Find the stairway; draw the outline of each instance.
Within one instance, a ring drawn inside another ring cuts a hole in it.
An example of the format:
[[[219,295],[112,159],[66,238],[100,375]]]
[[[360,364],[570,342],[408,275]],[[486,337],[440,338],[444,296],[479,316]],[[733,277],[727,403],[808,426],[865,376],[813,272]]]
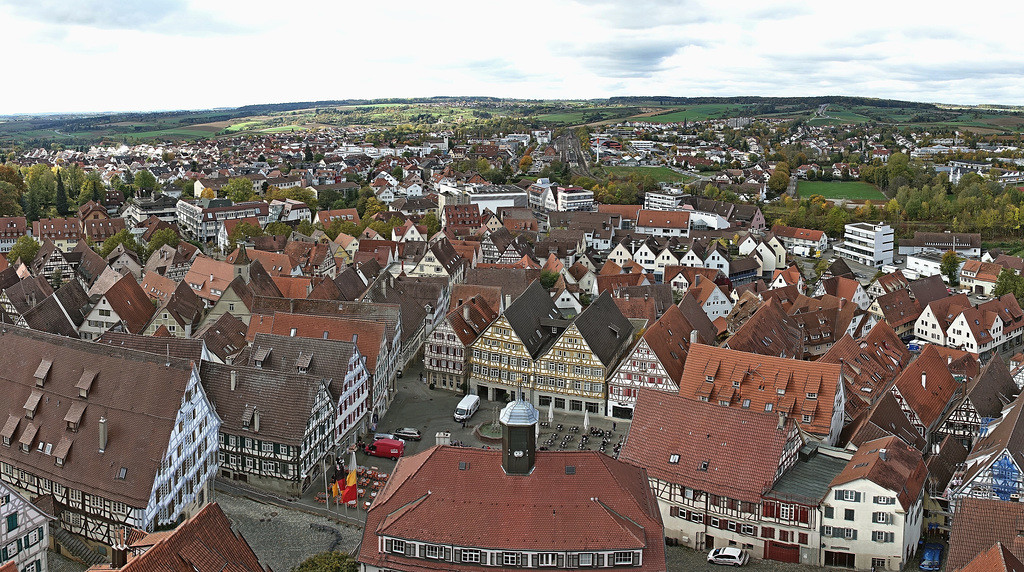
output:
[[[61,527],[57,525],[51,524],[49,528],[52,537],[63,549],[61,553],[73,559],[81,561],[90,566],[108,562],[107,558],[91,549],[74,535]]]

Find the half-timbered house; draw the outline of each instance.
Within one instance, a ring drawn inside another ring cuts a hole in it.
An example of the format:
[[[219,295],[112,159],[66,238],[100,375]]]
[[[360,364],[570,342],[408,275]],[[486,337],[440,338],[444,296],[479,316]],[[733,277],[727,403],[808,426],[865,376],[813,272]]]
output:
[[[933,442],[939,443],[945,436],[951,436],[961,442],[968,450],[977,439],[987,434],[990,425],[998,421],[1002,411],[1014,398],[1018,391],[1010,372],[1002,358],[997,354],[990,359],[979,375],[964,385],[963,391],[934,433]]]
[[[697,550],[734,545],[747,550],[755,557],[763,557],[765,542],[760,533],[762,493],[773,485],[797,460],[803,441],[793,419],[743,408],[727,408],[655,391],[643,390],[637,401],[629,438],[619,454],[621,459],[646,469],[651,487],[657,498],[665,528],[665,536]]]
[[[194,513],[208,501],[217,467],[217,436],[221,424],[201,384],[197,362],[8,327],[0,331],[0,361],[4,366],[0,378],[0,419],[5,420],[0,433],[0,479],[24,495],[51,494],[61,527],[104,552],[114,543],[116,530],[126,527],[152,530]]]
[[[1018,397],[1004,412],[1001,418],[989,424],[985,435],[980,438],[971,450],[966,460],[953,475],[946,497],[950,499],[950,509],[955,512],[956,504],[965,498],[979,498],[1006,501],[1019,502],[1024,494],[1024,415],[1024,399]]]
[[[18,572],[47,572],[47,550],[50,539],[48,523],[55,518],[46,513],[20,494],[14,489],[0,480],[0,563],[9,562],[15,565]]]

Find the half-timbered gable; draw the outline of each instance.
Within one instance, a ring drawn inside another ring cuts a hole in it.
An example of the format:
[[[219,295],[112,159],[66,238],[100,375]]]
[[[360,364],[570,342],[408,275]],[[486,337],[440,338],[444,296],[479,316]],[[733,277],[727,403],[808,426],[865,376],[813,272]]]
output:
[[[949,409],[955,395],[960,388],[963,376],[954,376],[947,366],[951,360],[941,356],[934,345],[929,344],[916,359],[905,368],[892,386],[891,391],[902,409],[921,435],[927,439]]]
[[[947,496],[951,501],[951,505],[967,497],[1018,502],[1024,492],[1024,399],[1017,398],[1003,413],[1001,418],[990,423],[985,434],[975,443],[963,465],[954,473]]]
[[[619,364],[608,380],[608,414],[615,417],[629,419],[632,415],[640,389],[652,389],[674,394],[679,392],[679,383],[690,344],[697,341],[708,343],[714,340],[704,340],[697,330],[692,327],[678,306],[672,305],[658,320],[647,329],[639,342]]]
[[[0,562],[8,562],[14,565],[17,572],[47,572],[47,550],[50,539],[48,523],[55,517],[44,512],[4,482],[0,480]]]
[[[459,300],[457,305],[429,336],[424,347],[424,368],[430,384],[454,391],[462,391],[469,378],[469,348],[477,338],[497,317],[497,313],[486,300],[484,296],[475,295],[465,300]],[[500,304],[500,290],[487,288],[498,292],[494,301]]]
[[[979,375],[966,384],[962,395],[945,417],[935,433],[934,442],[938,442],[947,435],[953,437],[969,449],[975,440],[987,433],[990,425],[998,420],[1003,409],[1012,401],[1018,390],[1010,372],[1002,358],[997,354],[991,358]]]
[[[655,391],[643,390],[638,397],[629,438],[619,454],[621,459],[646,469],[651,487],[657,497],[665,528],[665,535],[697,550],[731,544],[745,544],[754,557],[763,557],[764,543],[759,534],[762,493],[773,485],[796,461],[803,441],[794,420],[749,409],[722,407]]]
[[[0,415],[5,421],[0,437],[0,479],[25,495],[52,494],[61,527],[91,543],[111,546],[117,529],[126,526],[149,530],[191,514],[208,501],[216,468],[217,434],[221,423],[201,385],[195,362],[8,327],[0,335],[0,360],[5,366],[0,378]]]
[[[313,482],[313,477],[322,468],[325,458],[335,445],[333,401],[324,379],[314,376],[233,365],[226,365],[204,362],[200,370],[203,385],[213,402],[222,421],[218,457],[221,477],[289,496],[297,496]]]

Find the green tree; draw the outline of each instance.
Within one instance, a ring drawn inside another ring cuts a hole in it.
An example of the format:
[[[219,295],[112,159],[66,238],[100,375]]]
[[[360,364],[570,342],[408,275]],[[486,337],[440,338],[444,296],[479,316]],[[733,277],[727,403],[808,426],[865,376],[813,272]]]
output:
[[[825,231],[830,235],[834,237],[841,236],[849,219],[849,215],[845,208],[839,206],[835,206],[827,212],[825,224]]]
[[[1017,299],[1019,304],[1024,304],[1024,276],[1018,276],[1014,271],[1004,268],[999,275],[993,292],[995,296],[1002,296],[1006,294],[1013,294]]]
[[[338,551],[326,552],[314,555],[308,558],[290,571],[292,572],[358,572],[359,566],[358,562],[346,553]]]
[[[253,184],[250,179],[243,177],[238,177],[230,180],[222,189],[222,193],[230,200],[235,203],[245,202],[251,200],[254,196]]]
[[[378,213],[386,210],[386,207],[375,197],[371,197],[366,200],[364,211],[359,215],[363,219],[369,219]]]
[[[787,191],[790,179],[788,173],[785,171],[777,168],[770,177],[768,183],[769,189],[773,196],[777,196]]]
[[[126,250],[130,250],[137,253],[141,250],[134,236],[129,229],[123,229],[111,237],[104,241],[100,254],[104,259],[108,255],[119,245],[123,244]]]
[[[156,189],[157,183],[155,176],[147,170],[141,168],[135,175],[135,186],[140,190],[140,194],[151,194]]]
[[[81,188],[78,199],[79,206],[91,200],[101,204],[101,199],[104,193],[104,188],[102,180],[98,172],[92,171],[86,176]]]
[[[303,220],[297,225],[296,231],[306,236],[310,236],[316,231],[316,227],[309,221]]]
[[[943,256],[940,265],[940,272],[947,277],[950,285],[958,285],[958,272],[962,259],[957,255],[955,251],[949,250]]]
[[[24,263],[29,264],[35,257],[41,246],[36,240],[28,236],[21,236],[14,245],[7,255],[9,262],[13,264],[20,258]]]
[[[541,272],[540,279],[541,283],[543,287],[549,289],[553,287],[559,278],[559,274],[556,272],[546,270]]]
[[[5,182],[10,183],[19,196],[26,191],[25,183],[20,171],[8,165],[0,165],[0,182]]]
[[[250,238],[264,235],[264,231],[257,225],[246,222],[239,222],[229,234],[228,237],[229,243],[228,252],[233,251],[238,242],[242,242]]]
[[[14,185],[7,181],[0,179],[0,216],[24,216],[24,211],[20,202],[21,194]]]
[[[264,230],[265,235],[269,236],[290,235],[293,228],[286,223],[278,221],[276,221],[267,225]]]
[[[428,237],[431,237],[441,230],[441,225],[436,214],[431,212],[423,216],[419,223],[427,227],[427,233]]]
[[[165,228],[155,231],[152,235],[147,245],[147,250],[146,254],[147,258],[163,246],[166,245],[176,248],[180,241],[180,237],[174,229],[170,228]]]
[[[55,203],[57,212],[62,218],[70,212],[67,193],[60,171],[58,170],[56,177],[56,194]]]
[[[313,161],[314,157],[312,150],[309,144],[306,144],[304,151],[304,161],[309,162]]]

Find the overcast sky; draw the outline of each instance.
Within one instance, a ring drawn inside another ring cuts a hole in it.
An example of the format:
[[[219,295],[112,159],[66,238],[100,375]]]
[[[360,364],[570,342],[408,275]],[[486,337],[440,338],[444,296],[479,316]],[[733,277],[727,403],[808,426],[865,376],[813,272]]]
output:
[[[7,58],[0,114],[76,111],[188,109],[327,99],[474,95],[522,98],[600,98],[618,95],[727,96],[849,95],[948,103],[1024,104],[1024,51],[1011,27],[1024,14],[1024,2],[997,1],[973,6],[914,1],[802,2],[695,0],[519,0],[515,2],[395,0],[357,2],[318,0],[0,0],[0,47]]]

